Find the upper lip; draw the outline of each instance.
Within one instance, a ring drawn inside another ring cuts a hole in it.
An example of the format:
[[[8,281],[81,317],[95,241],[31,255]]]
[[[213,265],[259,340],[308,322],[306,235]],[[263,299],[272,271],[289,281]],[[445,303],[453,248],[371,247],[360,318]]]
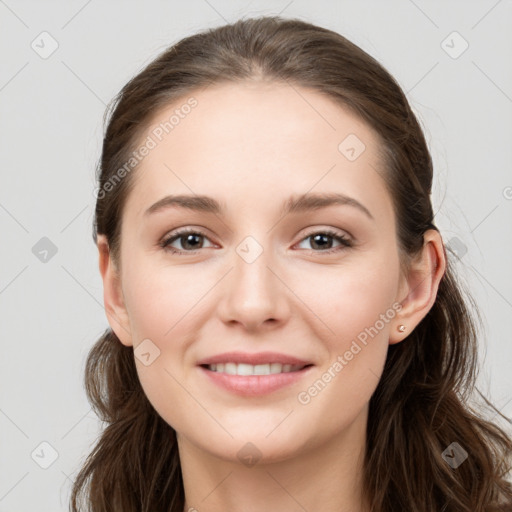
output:
[[[201,365],[207,365],[232,362],[233,363],[242,363],[254,365],[273,363],[296,365],[302,365],[304,366],[312,364],[311,362],[292,356],[280,353],[274,352],[244,353],[246,352],[233,351],[235,352],[226,352],[202,359],[196,364]]]

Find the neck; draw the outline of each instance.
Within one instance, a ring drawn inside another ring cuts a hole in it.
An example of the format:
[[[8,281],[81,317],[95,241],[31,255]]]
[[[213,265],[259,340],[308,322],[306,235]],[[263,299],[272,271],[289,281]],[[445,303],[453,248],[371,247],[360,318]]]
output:
[[[366,436],[367,407],[350,426],[323,444],[313,444],[293,457],[277,462],[264,462],[264,457],[254,466],[248,467],[237,461],[225,460],[205,452],[179,435],[178,440],[186,501],[184,512],[224,512],[228,510],[242,510],[246,512],[267,512],[271,509],[283,512],[321,510],[325,512],[367,512],[368,506],[362,495],[362,474]]]

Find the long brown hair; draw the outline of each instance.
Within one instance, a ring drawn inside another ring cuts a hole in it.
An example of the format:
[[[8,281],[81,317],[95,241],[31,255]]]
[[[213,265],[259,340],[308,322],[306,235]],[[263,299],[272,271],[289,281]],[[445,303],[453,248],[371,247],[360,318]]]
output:
[[[196,90],[227,81],[266,80],[315,89],[360,116],[380,137],[386,183],[396,211],[398,247],[405,260],[421,250],[425,230],[435,228],[430,197],[433,171],[432,161],[422,130],[399,85],[377,61],[338,33],[295,19],[275,17],[251,18],[189,36],[168,49],[130,80],[112,101],[98,169],[98,189],[94,226],[94,241],[99,233],[106,236],[113,261],[119,266],[120,218],[137,170],[126,167],[149,122],[161,108],[193,95]],[[455,277],[452,256],[445,251],[447,265],[433,307],[405,341],[390,346],[383,375],[370,401],[363,486],[373,512],[487,512],[512,509],[512,484],[507,480],[511,465],[512,441],[507,433],[470,405],[469,398],[475,388],[479,310],[468,292]],[[139,382],[132,347],[123,346],[112,330],[108,328],[92,348],[86,361],[85,382],[87,397],[105,427],[77,477],[71,494],[71,510],[139,512],[184,512],[184,491],[175,431],[161,418],[148,401]],[[457,468],[450,467],[442,453],[456,441],[469,455]],[[511,423],[484,397],[491,411]]]

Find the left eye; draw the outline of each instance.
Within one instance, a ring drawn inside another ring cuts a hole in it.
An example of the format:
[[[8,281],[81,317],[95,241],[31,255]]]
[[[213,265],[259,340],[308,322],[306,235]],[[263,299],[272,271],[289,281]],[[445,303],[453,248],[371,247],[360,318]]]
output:
[[[188,230],[184,230],[178,232],[161,242],[161,247],[173,253],[193,253],[200,248],[201,240],[209,240],[202,232]],[[352,241],[343,235],[333,231],[326,230],[312,233],[301,240],[300,244],[311,238],[313,244],[320,248],[319,250],[309,249],[318,252],[329,253],[341,250],[344,248],[352,246]],[[333,239],[339,242],[340,246],[332,248],[332,243],[325,241],[329,239]],[[182,249],[178,249],[170,245],[178,240],[182,245]]]
[[[352,245],[351,241],[346,237],[338,233],[332,231],[326,230],[313,233],[304,238],[303,241],[310,239],[312,239],[314,245],[319,246],[322,250],[314,252],[326,252],[328,253],[340,250],[345,247],[351,247]],[[327,239],[332,239],[336,240],[340,243],[341,247],[339,246],[334,248],[330,247],[326,247],[326,245],[331,245],[327,242],[324,241]]]

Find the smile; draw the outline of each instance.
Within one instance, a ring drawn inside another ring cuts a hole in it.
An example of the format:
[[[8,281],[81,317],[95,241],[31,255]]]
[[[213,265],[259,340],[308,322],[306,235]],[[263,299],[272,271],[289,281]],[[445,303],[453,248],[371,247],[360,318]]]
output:
[[[226,363],[221,363],[208,365],[204,365],[211,371],[231,375],[240,375],[244,376],[259,375],[268,375],[293,372],[310,365],[296,365],[276,363],[261,364],[255,365],[240,363],[228,362]]]

